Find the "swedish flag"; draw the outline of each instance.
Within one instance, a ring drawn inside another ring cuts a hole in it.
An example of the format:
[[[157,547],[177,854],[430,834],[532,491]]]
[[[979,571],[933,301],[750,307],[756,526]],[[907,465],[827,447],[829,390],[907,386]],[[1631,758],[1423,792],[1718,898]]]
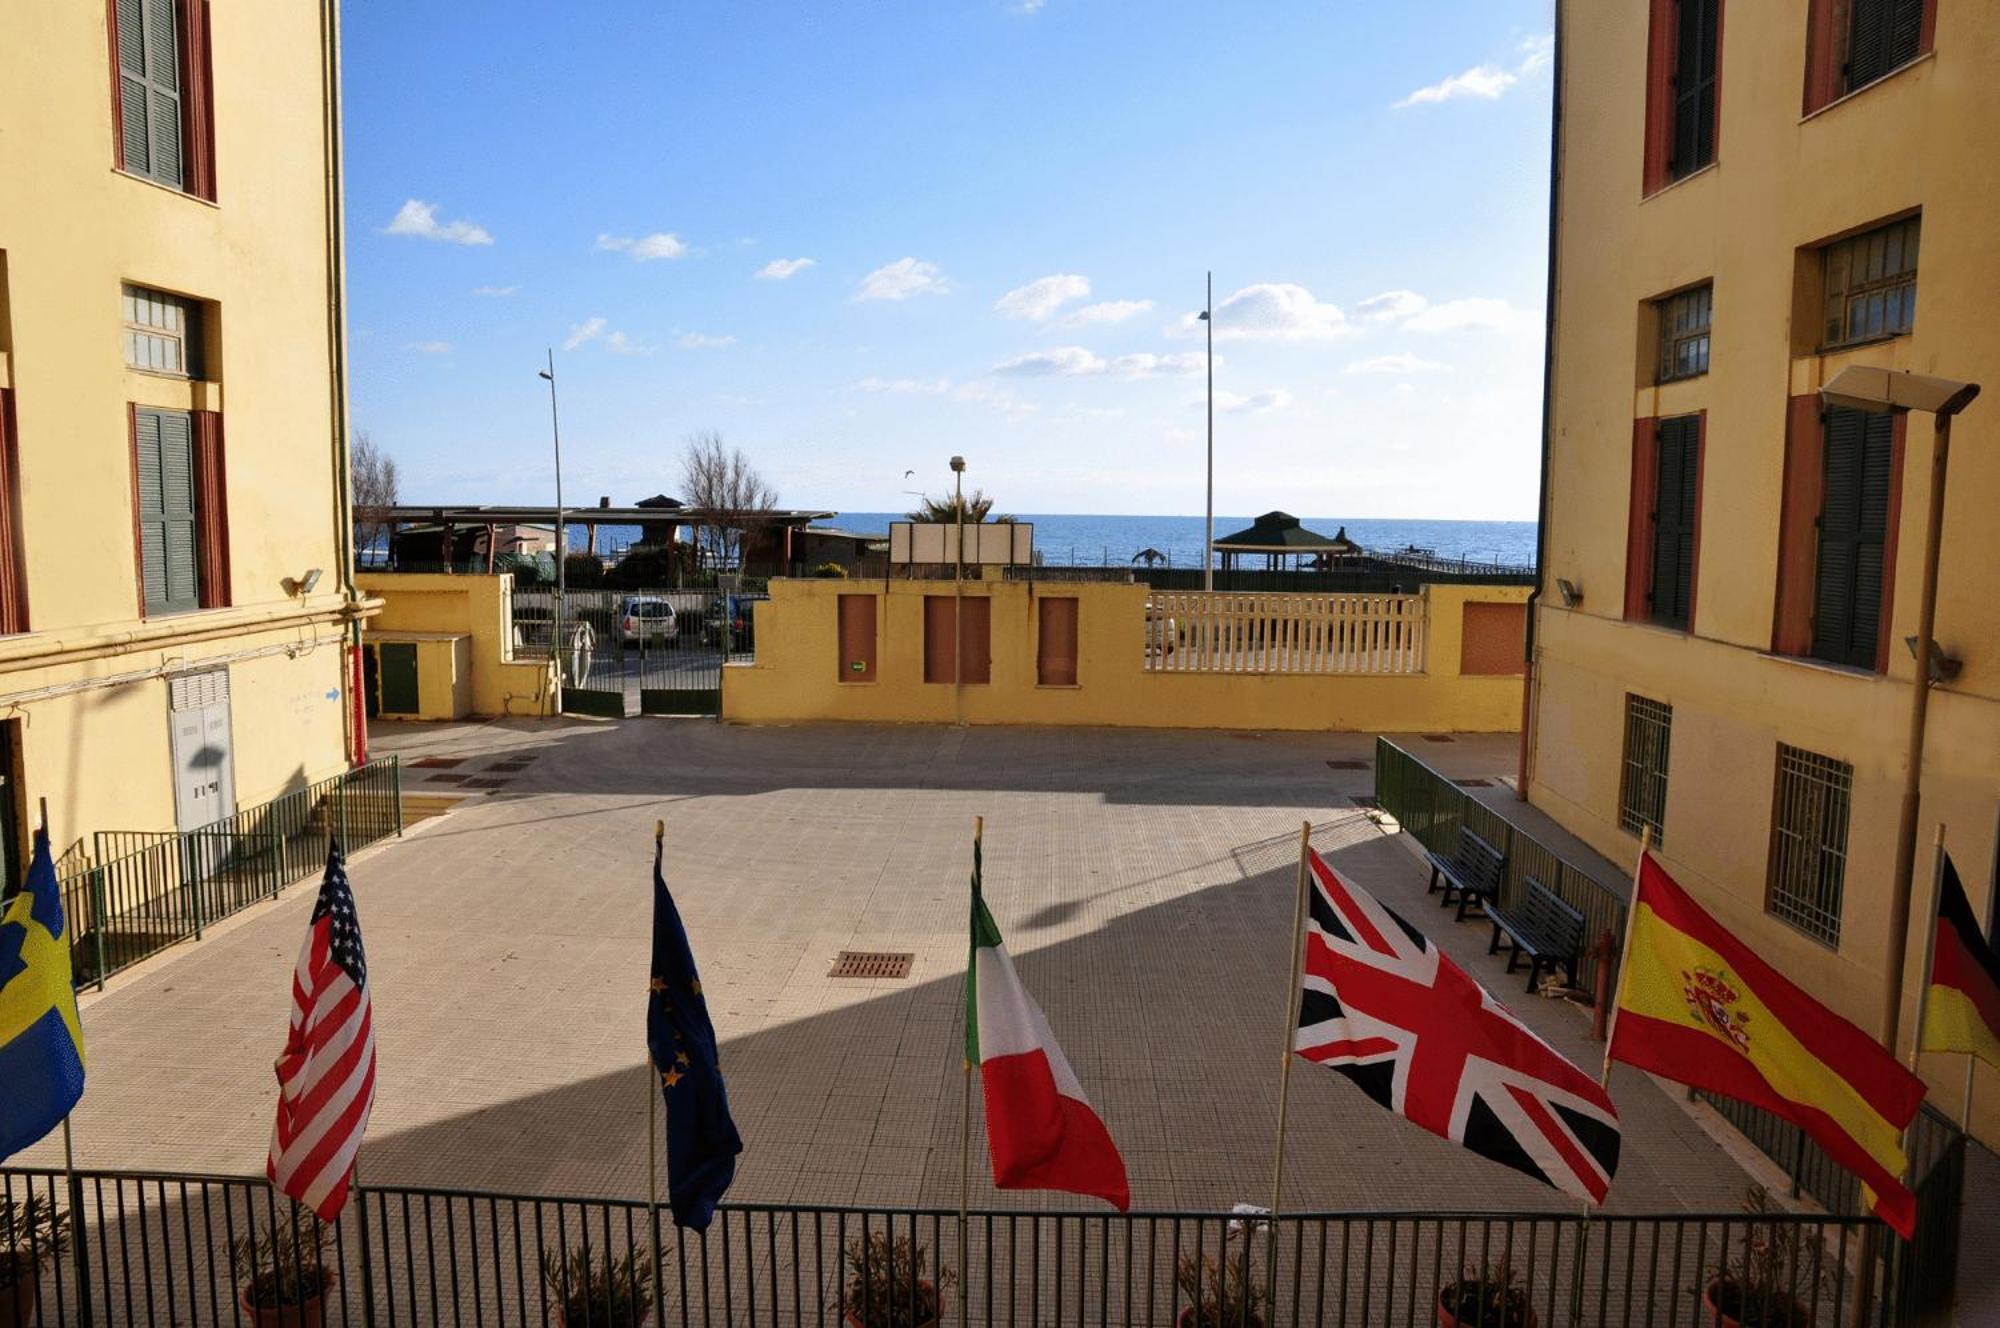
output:
[[[72,982],[70,946],[46,830],[37,830],[26,884],[0,909],[0,1081],[7,1089],[0,1097],[0,1161],[36,1142],[65,1118],[82,1094],[84,1083],[83,1042]]]

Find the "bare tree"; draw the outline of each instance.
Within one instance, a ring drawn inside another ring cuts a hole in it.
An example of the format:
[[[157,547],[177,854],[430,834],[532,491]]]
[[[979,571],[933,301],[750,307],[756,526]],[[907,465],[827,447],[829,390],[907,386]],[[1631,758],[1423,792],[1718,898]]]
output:
[[[778,499],[777,491],[755,470],[741,449],[726,445],[719,433],[713,430],[696,433],[687,442],[683,458],[682,499],[687,505],[713,512],[715,519],[697,526],[697,543],[713,567],[719,570],[740,566],[745,537],[752,524],[742,518],[775,509]]]
[[[376,551],[383,560],[387,560],[388,512],[399,501],[397,463],[377,445],[368,431],[356,431],[351,451],[351,495],[358,560]]]

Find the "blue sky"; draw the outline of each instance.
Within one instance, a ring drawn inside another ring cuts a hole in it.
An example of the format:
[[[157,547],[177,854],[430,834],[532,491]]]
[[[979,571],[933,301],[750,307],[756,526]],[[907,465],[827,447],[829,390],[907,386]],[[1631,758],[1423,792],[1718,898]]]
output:
[[[710,428],[744,449],[790,505],[877,512],[907,505],[902,489],[945,486],[952,452],[1005,509],[1028,512],[1200,512],[1203,478],[1202,276],[1216,270],[1217,510],[1529,519],[1535,510],[1546,204],[1549,0],[1280,0],[1222,7],[1181,0],[938,0],[800,4],[602,0],[576,4],[349,4],[344,20],[353,421],[399,460],[404,501],[548,501],[553,486],[542,356],[553,345],[561,384],[567,501],[673,492],[684,438]]]

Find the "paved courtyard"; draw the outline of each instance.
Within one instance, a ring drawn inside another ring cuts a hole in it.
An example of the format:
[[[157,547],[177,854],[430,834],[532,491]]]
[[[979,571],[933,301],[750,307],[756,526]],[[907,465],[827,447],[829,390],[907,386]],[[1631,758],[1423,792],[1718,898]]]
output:
[[[644,1195],[649,1093],[643,1037],[653,821],[666,821],[668,870],[702,968],[746,1151],[732,1196],[738,1200],[956,1204],[966,895],[973,817],[986,817],[987,897],[1022,971],[1128,1160],[1136,1207],[1206,1208],[1267,1200],[1297,831],[1303,818],[1329,860],[1423,928],[1579,1064],[1597,1063],[1587,1019],[1574,1007],[1526,995],[1485,954],[1485,927],[1455,924],[1426,900],[1418,859],[1353,805],[1373,776],[1327,763],[1368,758],[1366,736],[892,727],[751,728],[651,718],[617,723],[538,721],[377,729],[377,749],[401,752],[411,792],[500,784],[351,864],[374,990],[381,1079],[362,1172],[368,1181],[621,1196]],[[85,1000],[91,1084],[74,1122],[79,1165],[247,1173],[262,1171],[292,966],[314,891],[306,882]],[[1560,1195],[1421,1132],[1375,1107],[1346,1079],[1300,1062],[1294,1072],[1285,1203],[1294,1209],[1575,1208]],[[1623,1066],[1612,1079],[1626,1134],[1611,1210],[1735,1210],[1748,1179],[1664,1090]],[[1511,737],[1414,746],[1455,775],[1496,775],[1512,765]],[[840,949],[913,952],[908,980],[836,980],[826,972]],[[1037,1196],[993,1192],[978,1167],[973,1204],[1035,1206]],[[423,756],[465,759],[450,770],[410,766]],[[57,1162],[49,1143],[19,1161]]]

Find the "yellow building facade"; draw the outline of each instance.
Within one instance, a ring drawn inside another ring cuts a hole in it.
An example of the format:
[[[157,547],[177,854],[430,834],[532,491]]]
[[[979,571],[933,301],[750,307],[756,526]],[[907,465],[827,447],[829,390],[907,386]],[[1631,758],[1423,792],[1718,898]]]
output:
[[[25,0],[8,8],[0,54],[0,746],[8,855],[17,868],[36,801],[46,798],[57,847],[97,831],[189,829],[341,769],[360,750],[350,700],[353,625],[365,607],[350,583],[341,331],[334,36],[326,6]]]
[[[1611,858],[1630,865],[1649,826],[1671,871],[1713,912],[1795,980],[1870,1032],[1880,1033],[1890,942],[1888,923],[1920,594],[1933,421],[1826,410],[1818,390],[1847,365],[1871,365],[1984,383],[1988,392],[1956,420],[1943,525],[1936,640],[1963,670],[1933,691],[1923,777],[1914,933],[1921,933],[1937,825],[1981,918],[1992,918],[2000,812],[2000,568],[1990,524],[2000,500],[2000,173],[1985,145],[2000,120],[2000,7],[1963,0],[1658,0],[1562,6],[1554,322],[1542,562],[1546,588],[1534,606],[1527,795]],[[1966,1058],[1940,1054],[1923,1059],[1935,1104],[1956,1118],[1965,1093]],[[1975,1132],[2000,1140],[2000,1076],[1979,1070]],[[1910,1045],[1925,940],[1912,936],[1901,1039]]]

